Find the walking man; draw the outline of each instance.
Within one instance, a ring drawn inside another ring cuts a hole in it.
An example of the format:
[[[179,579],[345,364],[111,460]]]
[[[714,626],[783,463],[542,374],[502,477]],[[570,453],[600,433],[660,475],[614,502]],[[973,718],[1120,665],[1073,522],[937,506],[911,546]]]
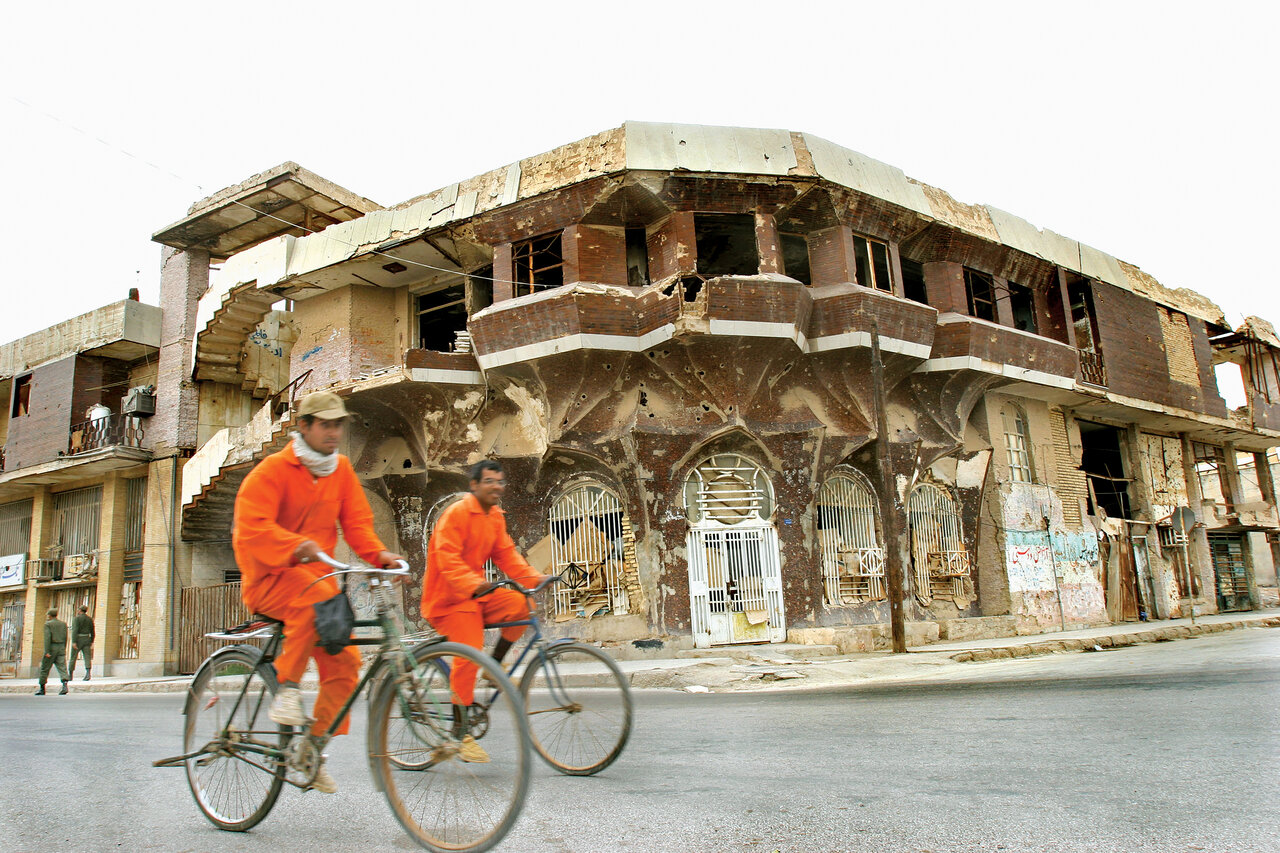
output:
[[[430,537],[421,608],[422,615],[447,639],[481,649],[485,622],[506,622],[527,619],[531,607],[525,596],[511,589],[495,589],[495,584],[486,580],[484,566],[490,559],[510,578],[531,589],[544,579],[518,552],[507,530],[504,511],[498,506],[505,489],[505,476],[500,462],[482,459],[470,469],[470,493],[448,507],[441,515]],[[472,704],[478,668],[474,663],[458,658],[450,674],[455,736],[461,740],[459,755],[466,762],[487,762],[490,757],[468,732],[468,707]],[[503,628],[492,655],[499,663],[525,630],[523,626]]]
[[[45,695],[47,679],[51,669],[56,666],[61,677],[62,687],[58,695],[67,695],[69,677],[66,663],[68,630],[66,623],[57,618],[57,610],[52,608],[47,611],[47,620],[43,627],[44,652],[39,679],[39,688],[34,695]]]
[[[81,605],[73,621],[71,629],[72,646],[69,664],[70,674],[70,679],[73,680],[78,657],[83,656],[85,670],[84,681],[91,680],[91,675],[93,644],[96,638],[96,632],[93,620],[88,614],[88,605]]]
[[[332,555],[338,539],[338,524],[348,543],[365,562],[385,568],[393,566],[402,557],[387,550],[374,531],[372,511],[349,459],[337,452],[348,414],[340,398],[332,392],[315,392],[303,398],[298,407],[298,427],[289,446],[263,460],[243,481],[235,501],[232,546],[242,574],[242,599],[249,610],[283,621],[285,642],[275,666],[281,686],[269,710],[270,719],[280,725],[310,726],[312,737],[297,763],[304,767],[319,759],[315,737],[324,734],[357,683],[361,657],[351,645],[332,655],[317,645],[314,604],[336,597],[340,588],[333,578],[315,582],[331,570],[324,564],[315,562],[321,552]],[[303,706],[299,684],[312,657],[316,661],[321,685],[311,721]],[[324,793],[336,793],[337,783],[321,763],[310,787]],[[347,719],[335,734],[345,734],[350,726]]]

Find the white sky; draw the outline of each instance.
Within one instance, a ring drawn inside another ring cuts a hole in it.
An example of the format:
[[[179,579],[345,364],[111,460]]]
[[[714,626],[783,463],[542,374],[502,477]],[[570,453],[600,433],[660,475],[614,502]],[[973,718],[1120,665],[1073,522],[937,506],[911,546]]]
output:
[[[843,2],[445,3],[308,3],[10,3],[0,40],[0,115],[5,155],[0,161],[0,233],[6,253],[0,342],[9,341],[140,290],[144,301],[158,303],[159,249],[149,234],[183,216],[192,201],[289,159],[357,193],[389,205],[631,120],[782,128],[809,132],[888,163],[969,203],[988,203],[1136,264],[1170,287],[1190,287],[1214,299],[1235,326],[1249,313],[1280,323],[1270,206],[1280,194],[1275,46],[1280,5],[1265,3],[1119,3]]]

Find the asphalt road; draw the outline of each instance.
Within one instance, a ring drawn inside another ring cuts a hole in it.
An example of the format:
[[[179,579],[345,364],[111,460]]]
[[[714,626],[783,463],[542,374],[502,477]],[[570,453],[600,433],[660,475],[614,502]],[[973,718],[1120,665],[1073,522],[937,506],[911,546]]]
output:
[[[815,692],[694,694],[652,690],[637,693],[637,727],[627,753],[600,777],[565,778],[538,764],[524,816],[501,849],[515,851],[884,851],[888,853],[963,851],[1130,853],[1141,851],[1280,851],[1280,630],[1251,630],[1111,651],[969,665],[956,677],[911,683],[833,688]],[[372,786],[363,755],[363,712],[350,736],[331,747],[331,767],[343,790],[332,796],[286,790],[274,812],[256,830],[240,835],[219,832],[205,822],[192,801],[181,770],[150,768],[150,760],[179,751],[179,695],[72,694],[66,697],[0,696],[0,849],[11,851],[397,851],[415,849]]]

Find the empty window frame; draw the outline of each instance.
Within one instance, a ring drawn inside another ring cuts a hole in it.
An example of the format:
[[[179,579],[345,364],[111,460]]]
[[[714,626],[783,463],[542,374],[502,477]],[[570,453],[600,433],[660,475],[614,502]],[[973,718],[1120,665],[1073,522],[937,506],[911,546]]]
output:
[[[888,292],[893,291],[889,250],[888,244],[860,235],[853,234],[853,242],[855,255],[857,284]]]
[[[903,297],[922,304],[928,304],[927,289],[922,264],[913,260],[904,257],[900,257],[902,279]]]
[[[552,573],[565,577],[565,582],[553,588],[554,614],[558,617],[591,617],[607,614],[626,614],[632,611],[627,580],[636,573],[628,570],[628,554],[634,561],[634,546],[631,541],[631,529],[619,500],[612,492],[599,484],[589,482],[575,486],[555,501],[549,513],[552,553]]]
[[[963,585],[970,573],[971,564],[969,552],[964,547],[960,515],[956,501],[946,489],[927,483],[921,483],[911,493],[908,500],[908,519],[910,531],[915,593],[921,604],[929,604],[938,593],[949,593],[959,598],[964,592]]]
[[[464,284],[460,282],[455,285],[415,296],[419,348],[443,352],[448,352],[456,349],[457,333],[467,329],[467,316]]]
[[[969,315],[974,317],[992,322],[998,322],[998,317],[996,305],[996,294],[993,278],[989,274],[965,268],[964,273],[964,279]]]
[[[821,553],[824,583],[824,605],[829,606],[847,605],[884,598],[884,552],[878,539],[876,527],[876,501],[870,486],[862,476],[851,471],[838,471],[828,478],[819,491],[817,502],[818,537]]]
[[[1234,503],[1230,486],[1224,448],[1193,441],[1192,445],[1195,467],[1200,487],[1202,500],[1212,500],[1230,512],[1234,512]]]
[[[18,417],[28,415],[30,407],[31,374],[14,378],[11,417]]]
[[[709,277],[733,275],[756,275],[759,271],[759,252],[756,237],[754,214],[717,214],[695,213],[694,221],[697,261],[696,269],[699,274]]]
[[[642,227],[631,227],[625,229],[625,244],[627,271],[627,284],[634,287],[647,286],[650,282],[649,275],[647,238],[646,229]]]
[[[783,262],[783,273],[789,277],[808,285],[812,283],[811,279],[810,258],[807,238],[802,234],[781,233],[779,235],[781,245]]]
[[[1106,516],[1117,518],[1131,518],[1129,488],[1130,480],[1125,471],[1125,454],[1123,448],[1123,433],[1117,428],[1102,424],[1078,421],[1082,447],[1081,468],[1086,475],[1089,489],[1089,510],[1095,514],[1101,509]]]
[[[1012,281],[1008,281],[1009,303],[1014,327],[1022,331],[1032,333],[1038,333],[1038,327],[1036,317],[1034,295],[1032,288],[1017,283]]]
[[[1024,412],[1015,404],[1006,404],[1002,409],[1003,426],[1008,463],[1012,482],[1034,483],[1034,472],[1028,423]]]
[[[515,287],[515,295],[520,296],[560,286],[564,283],[564,262],[560,232],[524,240],[513,244],[513,260]]]

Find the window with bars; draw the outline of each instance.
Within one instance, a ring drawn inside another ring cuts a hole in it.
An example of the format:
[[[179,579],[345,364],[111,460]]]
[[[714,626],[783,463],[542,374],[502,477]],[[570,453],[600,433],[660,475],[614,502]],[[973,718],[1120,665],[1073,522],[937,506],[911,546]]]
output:
[[[61,557],[64,562],[64,577],[75,574],[87,574],[96,570],[97,549],[99,544],[102,486],[99,485],[55,494],[53,498],[54,557]]]
[[[685,484],[685,500],[688,517],[694,523],[709,520],[731,525],[750,520],[768,520],[772,513],[772,488],[768,478],[760,467],[741,455],[729,453],[712,456],[701,464],[690,475]]]
[[[938,594],[943,593],[959,598],[965,595],[964,583],[968,580],[971,566],[970,556],[963,541],[960,513],[955,500],[948,490],[933,484],[921,483],[911,493],[908,500],[908,514],[916,597],[923,604],[930,604]]]
[[[888,292],[893,290],[889,249],[887,244],[861,235],[853,234],[853,241],[855,257],[857,284]]]
[[[884,598],[884,552],[878,539],[876,501],[872,488],[861,475],[851,470],[839,470],[826,480],[819,492],[817,502],[818,537],[821,553],[824,582],[824,603],[828,606],[840,606]]]
[[[971,316],[993,322],[997,322],[996,294],[993,278],[989,274],[965,268],[964,273],[968,312]]]
[[[638,593],[638,582],[634,568],[634,544],[629,523],[617,495],[598,483],[586,482],[573,487],[555,501],[549,512],[549,522],[552,550],[552,572],[565,578],[565,582],[553,587],[554,614],[557,618],[590,617],[607,614],[625,614],[631,612],[632,595]]]
[[[123,583],[136,583],[142,581],[147,477],[126,480]]]
[[[19,554],[29,555],[32,523],[32,500],[28,499],[0,505],[0,557]]]
[[[515,296],[524,295],[560,286],[564,283],[564,262],[560,232],[516,242],[513,246],[513,270],[515,285]]]
[[[1002,409],[1002,414],[1007,457],[1011,478],[1015,482],[1034,483],[1034,472],[1028,423],[1024,412],[1015,404],[1007,404]]]

